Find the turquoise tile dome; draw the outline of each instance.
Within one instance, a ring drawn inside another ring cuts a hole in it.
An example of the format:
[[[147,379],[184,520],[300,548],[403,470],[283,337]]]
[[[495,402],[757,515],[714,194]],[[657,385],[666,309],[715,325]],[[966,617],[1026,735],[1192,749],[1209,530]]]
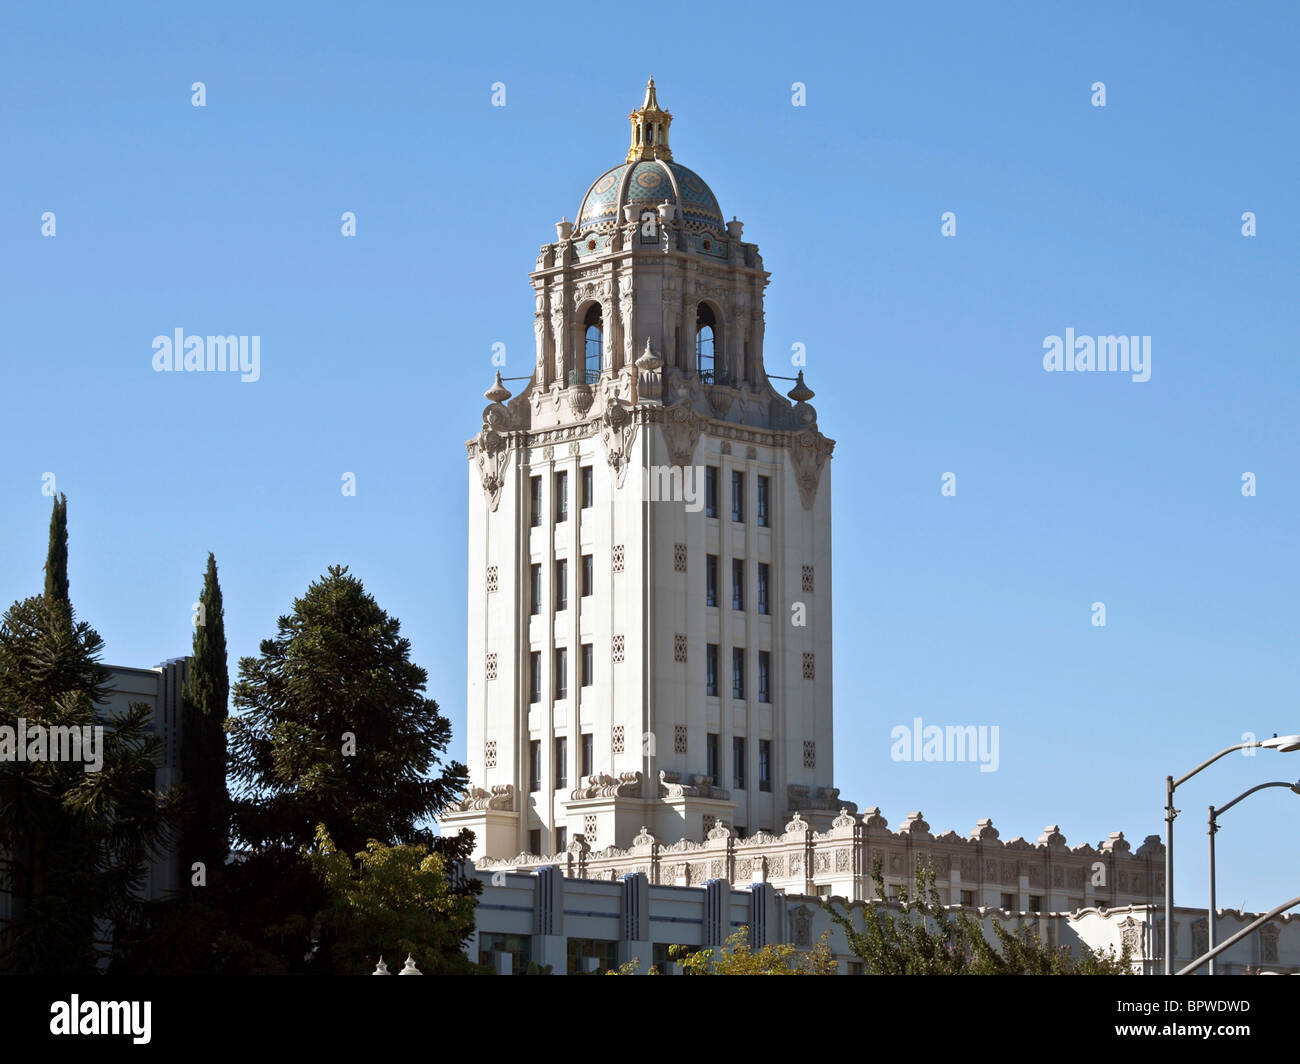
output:
[[[605,172],[590,187],[579,208],[575,233],[621,220],[622,208],[626,204],[656,206],[666,200],[677,205],[683,220],[722,233],[724,220],[715,196],[702,178],[688,168],[671,160],[655,159],[621,164]]]

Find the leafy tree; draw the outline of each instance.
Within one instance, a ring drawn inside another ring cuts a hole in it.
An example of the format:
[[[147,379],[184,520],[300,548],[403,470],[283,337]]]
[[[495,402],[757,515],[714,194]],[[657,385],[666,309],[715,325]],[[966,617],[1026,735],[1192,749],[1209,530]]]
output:
[[[748,927],[739,927],[719,950],[699,949],[677,945],[670,947],[670,957],[681,964],[684,975],[838,975],[838,965],[829,947],[827,933],[808,951],[801,951],[792,944],[767,944],[755,952],[749,942]],[[635,975],[640,969],[640,960],[635,958],[604,974],[609,975]],[[656,975],[661,974],[657,966],[652,966],[647,974]]]
[[[67,506],[66,494],[54,499],[49,532],[49,543],[45,568],[45,598],[69,604]]]
[[[181,778],[186,801],[186,815],[179,846],[181,877],[188,884],[195,861],[204,864],[209,884],[221,872],[229,851],[230,803],[226,780],[228,754],[224,727],[228,712],[229,682],[222,596],[214,556],[209,552],[192,647],[192,658],[181,708]]]
[[[241,658],[233,702],[241,714],[229,722],[231,775],[241,788],[234,805],[237,836],[256,847],[278,846],[295,851],[314,842],[316,826],[322,823],[344,853],[359,853],[371,839],[386,844],[423,844],[452,861],[468,856],[473,836],[436,837],[420,823],[438,813],[463,792],[469,779],[464,765],[450,761],[438,776],[430,777],[450,739],[452,729],[434,701],[423,696],[428,674],[410,660],[410,642],[400,635],[400,621],[389,617],[346,567],[333,566],[294,603],[293,613],[278,620],[278,637],[262,641],[259,656]]]
[[[99,939],[106,927],[129,923],[138,904],[136,892],[148,860],[159,853],[174,818],[175,796],[155,793],[155,764],[160,742],[151,732],[151,711],[138,702],[116,717],[100,718],[97,708],[107,697],[109,672],[99,662],[103,639],[85,622],[77,622],[69,604],[56,592],[14,603],[0,620],[0,724],[18,732],[20,718],[30,733],[33,727],[91,729],[92,746],[81,750],[82,760],[52,759],[48,747],[43,760],[0,760],[0,888],[12,894],[13,918],[0,929],[0,971],[68,975],[92,973],[107,948]],[[99,770],[94,770],[94,727],[102,727]]]
[[[914,892],[901,887],[894,898],[897,914],[881,901],[863,905],[861,927],[829,898],[821,902],[835,925],[843,932],[850,950],[863,961],[866,974],[903,975],[1030,974],[1131,974],[1131,956],[1126,947],[1117,957],[1112,949],[1098,954],[1081,943],[1081,956],[1073,959],[1068,946],[1050,949],[1042,944],[1033,930],[1025,927],[1014,933],[999,922],[992,923],[996,947],[986,938],[981,924],[964,909],[944,906],[939,896],[932,866],[917,859]],[[873,863],[872,879],[878,899],[886,894],[878,856]]]
[[[328,942],[330,968],[337,974],[367,974],[381,955],[412,956],[423,974],[466,974],[483,971],[462,952],[462,945],[474,929],[474,897],[453,890],[445,859],[422,844],[387,846],[373,840],[353,860],[336,848],[323,825],[318,826],[315,848],[309,853],[309,861],[328,889],[328,901],[319,918]]]

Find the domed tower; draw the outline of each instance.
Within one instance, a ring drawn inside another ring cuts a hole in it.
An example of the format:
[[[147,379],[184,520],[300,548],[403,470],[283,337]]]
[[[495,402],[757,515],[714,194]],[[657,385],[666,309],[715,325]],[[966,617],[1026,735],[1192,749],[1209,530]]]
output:
[[[774,388],[763,366],[763,294],[769,278],[756,245],[743,241],[740,221],[727,222],[704,179],[673,158],[668,135],[673,116],[660,107],[652,78],[641,107],[632,113],[628,156],[590,184],[573,222],[557,222],[557,240],[542,247],[533,274],[536,351],[533,373],[515,397],[497,374],[478,435],[470,442],[468,757],[472,788],[442,826],[475,830],[479,856],[557,853],[572,845],[627,847],[643,826],[662,842],[695,839],[721,823],[745,833],[782,828],[793,812],[823,829],[844,804],[831,784],[832,742],[829,440],[821,434],[802,373],[785,397]]]

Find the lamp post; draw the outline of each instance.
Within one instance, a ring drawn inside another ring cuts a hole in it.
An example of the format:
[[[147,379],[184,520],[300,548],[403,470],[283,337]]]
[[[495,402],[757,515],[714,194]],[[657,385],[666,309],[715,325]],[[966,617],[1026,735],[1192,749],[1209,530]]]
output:
[[[1207,767],[1226,755],[1239,750],[1261,748],[1277,749],[1281,752],[1300,750],[1300,735],[1279,736],[1261,741],[1255,740],[1230,746],[1221,751],[1175,781],[1172,776],[1166,776],[1166,799],[1165,812],[1166,834],[1165,873],[1165,975],[1174,975],[1173,962],[1173,832],[1174,820],[1178,814],[1173,804],[1174,793],[1177,788]]]
[[[1213,806],[1209,807],[1208,825],[1209,847],[1209,898],[1207,918],[1207,945],[1210,956],[1208,963],[1208,975],[1215,974],[1216,897],[1215,835],[1218,829],[1217,817],[1250,795],[1261,790],[1276,787],[1285,787],[1300,795],[1300,780],[1293,784],[1281,780],[1257,785],[1247,790],[1218,809]]]

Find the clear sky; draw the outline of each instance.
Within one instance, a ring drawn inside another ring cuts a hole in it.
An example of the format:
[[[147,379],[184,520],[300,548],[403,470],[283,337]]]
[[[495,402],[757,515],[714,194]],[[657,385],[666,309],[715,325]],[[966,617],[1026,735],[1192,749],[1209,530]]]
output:
[[[632,16],[616,5],[8,4],[0,13],[0,389],[0,599],[39,592],[49,511],[44,472],[69,496],[72,600],[106,638],[108,662],[143,666],[186,653],[207,550],[219,559],[233,668],[329,563],[346,562],[404,627],[464,750],[467,438],[476,433],[495,342],[507,345],[507,375],[530,372],[533,340],[528,271],[562,215],[573,218],[588,183],[625,154],[628,116],[651,72],[673,121],[674,157],[704,176],[773,272],[766,306],[768,371],[789,374],[792,344],[803,343],[822,430],[834,438],[836,784],[861,807],[879,805],[892,826],[920,808],[936,833],[991,817],[1006,840],[1058,823],[1070,844],[1160,833],[1163,783],[1243,735],[1299,731],[1295,546],[1300,499],[1296,371],[1298,9],[1290,4],[887,5],[661,4]],[[1227,813],[1220,839],[1220,904],[1265,909],[1296,893],[1300,797],[1275,788]],[[1204,811],[1258,781],[1300,777],[1300,755],[1262,754],[1218,764],[1180,792],[1179,900],[1204,901]],[[152,339],[175,331],[261,337],[260,380],[152,371]],[[891,728],[923,722],[999,726],[999,769],[891,760]],[[1151,336],[1151,378],[1044,371],[1043,340],[1066,332]],[[341,212],[356,212],[357,237],[340,236]],[[956,212],[956,237],[940,236],[942,212]],[[490,106],[493,82],[506,84],[506,107]],[[206,107],[191,106],[193,82],[205,82]],[[940,495],[943,473],[956,473],[957,495]],[[1257,236],[1242,236],[1244,211],[1256,213]],[[356,497],[341,495],[343,473],[356,473]],[[1242,473],[1256,474],[1257,495],[1242,496]]]

